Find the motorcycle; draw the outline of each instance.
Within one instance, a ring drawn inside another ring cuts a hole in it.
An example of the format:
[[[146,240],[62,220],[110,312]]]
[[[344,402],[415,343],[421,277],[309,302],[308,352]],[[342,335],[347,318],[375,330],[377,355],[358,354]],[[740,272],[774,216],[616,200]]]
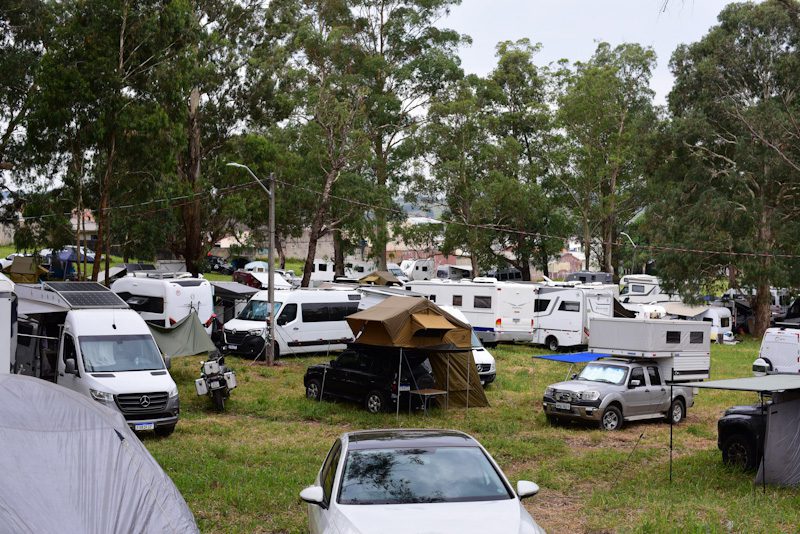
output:
[[[198,396],[209,395],[212,399],[215,407],[220,411],[224,410],[225,399],[229,398],[231,390],[235,389],[237,385],[235,373],[224,365],[224,357],[218,352],[210,354],[210,359],[201,363],[201,377],[195,381],[195,385]]]

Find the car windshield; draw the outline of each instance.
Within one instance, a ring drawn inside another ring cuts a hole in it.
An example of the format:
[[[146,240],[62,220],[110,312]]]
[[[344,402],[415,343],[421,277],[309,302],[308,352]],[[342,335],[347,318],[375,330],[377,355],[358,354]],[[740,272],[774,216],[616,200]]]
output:
[[[482,343],[474,331],[473,329],[471,332],[471,342],[472,348],[479,348],[483,347]]]
[[[606,364],[590,363],[584,368],[578,376],[578,380],[583,380],[608,383],[620,385],[624,382],[628,371],[627,367]]]
[[[252,298],[242,310],[237,318],[242,320],[257,321],[266,321],[269,308],[269,302],[260,300],[252,300]],[[282,304],[279,302],[275,302],[274,307],[275,311],[279,310]]]
[[[86,372],[113,372],[155,370],[164,369],[165,365],[160,353],[151,335],[91,336],[82,336],[78,338]]]
[[[353,450],[348,453],[342,478],[338,503],[352,505],[460,502],[504,500],[512,498],[512,494],[482,450],[477,447],[434,447],[430,448]]]

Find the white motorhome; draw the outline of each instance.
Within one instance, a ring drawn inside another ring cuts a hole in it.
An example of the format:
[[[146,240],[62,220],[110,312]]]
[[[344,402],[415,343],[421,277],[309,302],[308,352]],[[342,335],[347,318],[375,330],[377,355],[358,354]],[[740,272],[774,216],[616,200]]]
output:
[[[214,308],[213,286],[207,279],[182,276],[178,273],[161,273],[150,271],[142,271],[130,274],[115,281],[111,286],[111,290],[127,303],[130,308],[140,313],[145,321],[156,326],[170,327],[194,311],[209,334],[215,317]]]
[[[624,275],[620,281],[622,287],[620,291],[619,298],[622,303],[636,303],[647,304],[667,302],[680,302],[680,296],[667,293],[662,291],[659,278],[651,275],[637,274],[639,275]]]
[[[281,355],[343,350],[355,338],[345,319],[349,315],[357,312],[361,294],[354,290],[326,289],[298,289],[294,290],[275,290],[274,295],[274,308],[276,315],[276,356]],[[256,357],[263,351],[267,333],[266,329],[269,310],[269,296],[267,291],[261,291],[252,297],[238,316],[224,324],[224,337],[228,352]]]
[[[683,381],[708,379],[710,375],[710,324],[706,322],[659,319],[652,320],[648,319],[606,318],[597,317],[592,320],[592,334],[589,339],[589,350],[601,354],[630,358],[655,359],[661,368],[661,375],[668,380]]]
[[[171,434],[179,418],[179,403],[177,386],[168,372],[169,360],[163,358],[143,318],[114,293],[100,284],[91,282],[47,282],[40,285],[17,284],[15,288],[19,301],[18,342],[12,363],[12,372],[34,376],[51,381],[78,392],[122,413],[133,430],[153,430],[163,436]]]
[[[754,376],[763,376],[767,374],[796,374],[800,372],[800,328],[795,324],[768,328],[763,337],[758,357],[753,363],[752,368]]]
[[[689,306],[682,303],[664,303],[663,306],[668,316],[687,320],[707,322],[711,324],[710,335],[711,341],[722,343],[726,340],[733,340],[732,315],[730,310],[721,306]]]
[[[429,258],[430,259],[403,260],[400,265],[401,270],[403,271],[410,280],[430,280],[434,275],[434,260]]]
[[[406,289],[422,294],[438,305],[450,305],[462,311],[482,342],[486,344],[495,344],[499,342],[530,342],[533,338],[533,318],[536,285],[500,282],[492,278],[478,277],[471,281],[434,280],[408,282]]]
[[[451,280],[455,281],[467,279],[471,279],[473,277],[472,268],[468,266],[463,266],[448,264],[438,265],[436,272],[436,278],[442,280]]]
[[[589,342],[592,320],[597,317],[614,317],[614,292],[609,288],[596,287],[579,285],[574,287],[557,287],[545,286],[537,288],[534,306],[533,325],[533,343],[547,346],[549,350],[554,351],[561,347],[585,345]]]

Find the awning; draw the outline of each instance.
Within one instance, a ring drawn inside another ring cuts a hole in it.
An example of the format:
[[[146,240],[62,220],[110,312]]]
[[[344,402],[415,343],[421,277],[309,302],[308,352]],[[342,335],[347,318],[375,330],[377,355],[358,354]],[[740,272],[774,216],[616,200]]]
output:
[[[781,392],[791,390],[800,390],[800,375],[777,374],[758,377],[750,377],[718,380],[701,382],[682,383],[683,386],[710,389],[714,389],[757,392],[762,393],[770,393]]]
[[[60,312],[65,312],[69,311],[67,307],[63,307],[53,303],[40,302],[26,299],[18,299],[18,313],[22,315],[27,315],[42,314]]]
[[[534,358],[573,364],[582,363],[593,361],[599,358],[610,357],[610,354],[606,354],[591,352],[580,352],[582,353],[561,354],[557,354],[534,356]]]
[[[263,287],[268,288],[269,286],[269,274],[264,272],[248,272],[248,274],[258,281]],[[284,279],[281,275],[277,273],[273,273],[275,285],[275,289],[282,288],[287,289],[291,289],[292,285]]]
[[[257,293],[259,290],[250,286],[238,282],[218,281],[212,281],[211,283],[214,288],[214,292],[215,296],[228,299],[246,299]]]
[[[710,307],[706,306],[694,306],[688,305],[678,302],[666,302],[659,304],[663,307],[667,314],[685,317],[695,317],[707,311]]]

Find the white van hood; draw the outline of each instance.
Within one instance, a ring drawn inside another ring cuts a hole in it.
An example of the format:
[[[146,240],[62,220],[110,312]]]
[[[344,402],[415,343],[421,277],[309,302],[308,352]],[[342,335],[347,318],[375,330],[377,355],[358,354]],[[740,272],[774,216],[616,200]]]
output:
[[[343,521],[337,525],[340,534],[365,534],[375,532],[386,534],[406,534],[412,532],[418,534],[531,534],[543,532],[515,498],[501,501],[389,505],[355,505],[339,506]]]
[[[476,364],[489,364],[494,365],[495,361],[494,357],[483,347],[473,347],[472,352],[473,358]]]
[[[243,332],[251,330],[260,329],[266,328],[266,321],[256,321],[237,319],[232,319],[224,324],[224,329],[229,331],[234,330],[238,332]]]
[[[87,373],[95,385],[90,387],[94,389],[118,395],[118,394],[164,392],[172,392],[177,388],[168,371],[163,370],[145,371],[103,372]]]

